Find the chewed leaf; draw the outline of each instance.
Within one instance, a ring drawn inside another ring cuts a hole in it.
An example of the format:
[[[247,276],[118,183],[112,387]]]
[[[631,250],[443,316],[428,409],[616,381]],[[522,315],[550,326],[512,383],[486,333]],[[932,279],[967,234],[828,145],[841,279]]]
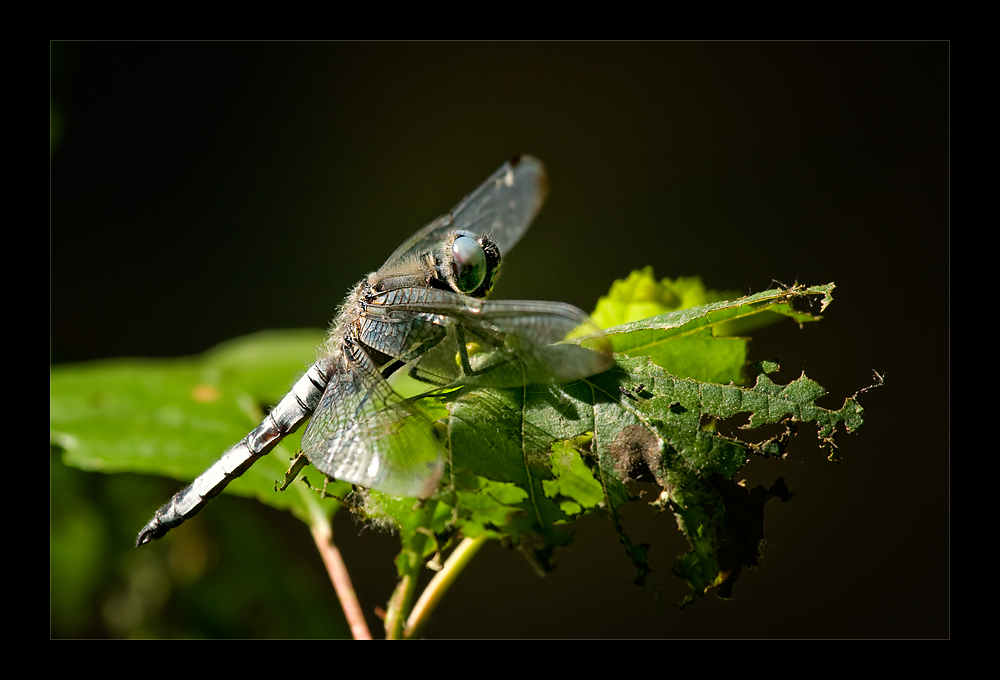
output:
[[[853,396],[837,411],[819,406],[814,402],[827,393],[818,383],[804,375],[786,385],[777,385],[765,373],[777,371],[777,362],[763,362],[750,371],[753,386],[725,385],[672,374],[649,358],[617,355],[617,366],[599,375],[566,385],[535,385],[516,390],[475,390],[455,396],[447,423],[456,482],[456,513],[467,526],[489,526],[497,517],[478,519],[479,512],[470,499],[484,479],[522,488],[525,496],[502,510],[510,520],[501,533],[514,544],[525,542],[538,558],[536,536],[547,546],[563,544],[568,536],[559,527],[588,509],[604,508],[618,524],[616,509],[631,498],[632,480],[652,477],[662,489],[659,506],[674,513],[693,550],[678,560],[677,571],[698,595],[709,587],[727,584],[719,592],[728,593],[741,569],[756,562],[756,544],[736,550],[733,537],[756,535],[737,521],[740,517],[761,516],[763,504],[768,498],[790,499],[792,494],[781,486],[747,492],[730,481],[752,455],[782,456],[795,422],[815,422],[821,445],[835,455],[834,437],[839,425],[851,433],[862,424],[863,411]],[[607,333],[617,345],[651,350],[677,342],[694,330],[711,343],[713,328],[765,314],[805,321],[817,319],[812,299],[827,301],[831,286],[770,291],[736,301],[719,302],[610,329]],[[739,432],[723,434],[705,424],[746,413],[745,431],[767,424],[784,424],[786,432],[760,443],[740,439]],[[620,534],[642,578],[647,571],[642,549]],[[476,479],[478,484],[463,491],[462,479]],[[755,510],[733,514],[738,506]]]

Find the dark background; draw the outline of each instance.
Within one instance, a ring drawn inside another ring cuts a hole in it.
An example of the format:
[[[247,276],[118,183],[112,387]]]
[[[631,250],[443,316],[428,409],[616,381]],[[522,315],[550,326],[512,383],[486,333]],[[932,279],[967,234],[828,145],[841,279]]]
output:
[[[944,42],[422,43],[52,43],[51,270],[51,354],[53,364],[122,356],[168,357],[199,353],[224,340],[266,328],[326,327],[348,289],[387,257],[404,238],[449,208],[513,154],[532,152],[548,166],[553,191],[534,226],[506,263],[495,297],[561,300],[590,310],[615,279],[650,264],[658,276],[701,276],[709,287],[757,293],[773,283],[838,284],[824,321],[799,329],[789,322],[754,334],[752,359],[781,357],[783,383],[805,371],[831,393],[819,403],[832,409],[884,372],[886,385],[861,397],[868,421],[859,434],[841,437],[842,465],[827,463],[806,427],[787,462],[751,463],[744,476],[754,485],[783,474],[796,499],[769,505],[763,569],[742,574],[731,602],[707,596],[681,614],[672,606],[684,593],[669,564],[686,547],[669,515],[653,517],[640,505],[628,510],[636,539],[650,542],[663,601],[631,584],[632,570],[608,522],[595,517],[581,521],[575,546],[557,553],[558,569],[542,580],[518,554],[488,544],[449,594],[426,634],[430,637],[935,637],[948,636],[949,44]],[[335,636],[333,595],[304,525],[246,500],[222,498],[184,528],[212,544],[212,562],[180,579],[166,539],[138,558],[127,542],[178,482],[68,471],[52,458],[52,636]],[[338,518],[336,531],[367,611],[383,605],[392,587],[395,540]],[[96,565],[80,576],[59,546],[65,531],[61,498],[72,498],[108,528]],[[162,603],[135,608],[140,571],[161,569],[175,577]],[[292,583],[309,593],[273,594]]]

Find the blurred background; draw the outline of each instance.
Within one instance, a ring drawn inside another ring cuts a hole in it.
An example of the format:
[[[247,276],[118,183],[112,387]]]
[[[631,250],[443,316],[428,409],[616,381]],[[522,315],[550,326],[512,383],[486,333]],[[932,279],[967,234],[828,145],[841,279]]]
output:
[[[635,542],[649,542],[660,597],[632,585],[632,568],[608,521],[593,517],[579,523],[575,545],[557,552],[557,571],[540,579],[519,554],[489,544],[451,590],[425,634],[429,637],[934,637],[948,636],[949,418],[949,43],[939,42],[436,43],[54,42],[51,46],[51,358],[53,365],[121,356],[173,357],[195,354],[236,336],[270,328],[324,328],[351,286],[379,265],[411,233],[447,210],[511,156],[531,152],[546,163],[553,190],[533,227],[508,259],[494,297],[559,300],[590,310],[615,279],[650,264],[658,277],[700,276],[710,288],[757,292],[781,283],[838,284],[824,320],[800,329],[790,322],[755,333],[751,359],[781,358],[781,383],[806,373],[831,393],[818,403],[833,409],[883,372],[886,386],[861,396],[867,423],[858,434],[839,438],[843,464],[828,463],[805,426],[786,462],[752,462],[744,475],[753,486],[783,475],[796,499],[768,505],[763,568],[742,575],[729,602],[709,594],[680,614],[673,606],[686,592],[669,567],[686,546],[671,517],[633,503],[625,517]],[[55,637],[327,637],[345,633],[334,595],[305,525],[255,502],[223,497],[169,538],[136,552],[134,534],[180,485],[177,481],[67,469],[51,456],[51,635]],[[372,626],[394,585],[396,538],[357,526],[341,512],[334,528]],[[191,542],[209,559],[193,564],[183,557]]]

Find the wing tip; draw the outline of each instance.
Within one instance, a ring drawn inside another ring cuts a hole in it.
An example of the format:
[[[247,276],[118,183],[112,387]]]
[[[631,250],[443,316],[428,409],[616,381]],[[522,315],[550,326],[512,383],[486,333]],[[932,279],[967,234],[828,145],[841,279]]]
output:
[[[529,178],[537,187],[537,201],[532,207],[532,219],[537,213],[550,191],[550,184],[548,174],[544,163],[534,155],[528,154],[520,154],[509,160],[508,164],[512,170],[517,171],[519,177],[523,180]]]

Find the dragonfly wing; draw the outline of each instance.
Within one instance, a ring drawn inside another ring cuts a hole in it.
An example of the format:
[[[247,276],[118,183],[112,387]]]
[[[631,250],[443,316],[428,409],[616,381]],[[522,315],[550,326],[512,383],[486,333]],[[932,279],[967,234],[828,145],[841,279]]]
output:
[[[485,341],[472,340],[469,359],[474,374],[465,384],[504,386],[546,382],[565,383],[594,375],[610,368],[614,362],[610,343],[596,324],[581,310],[569,304],[544,301],[482,301],[480,312],[474,316],[464,313],[464,328],[478,330],[477,337]]]
[[[384,306],[391,316],[402,317],[411,316],[414,329],[420,328],[425,336],[428,323],[442,329],[442,337],[434,346],[409,355],[396,353],[394,357],[408,363],[415,377],[437,385],[465,385],[507,387],[542,382],[568,382],[604,371],[614,363],[610,345],[601,331],[585,313],[570,304],[538,301],[486,301],[439,289],[411,289],[412,296],[397,296],[394,304]]]
[[[426,498],[434,492],[443,470],[442,447],[429,420],[393,391],[364,350],[354,343],[345,343],[340,361],[302,438],[302,449],[314,466],[330,477],[399,497]]]
[[[544,166],[538,159],[528,155],[523,155],[506,163],[479,187],[456,205],[449,213],[438,218],[410,237],[388,258],[383,268],[391,267],[402,261],[438,247],[448,234],[456,230],[465,230],[477,235],[486,234],[499,246],[502,255],[506,255],[526,231],[543,203],[548,192],[548,182]]]

